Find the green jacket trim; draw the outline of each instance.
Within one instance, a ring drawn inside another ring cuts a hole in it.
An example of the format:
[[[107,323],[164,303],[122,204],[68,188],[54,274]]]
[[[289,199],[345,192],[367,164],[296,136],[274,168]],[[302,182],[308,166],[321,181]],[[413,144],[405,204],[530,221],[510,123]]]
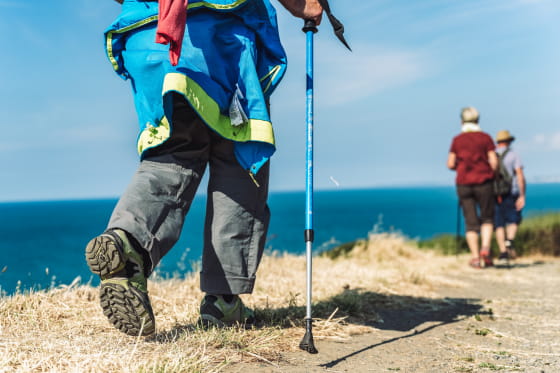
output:
[[[169,122],[165,115],[155,127],[151,123],[147,123],[145,127],[141,132],[138,137],[137,144],[137,151],[140,156],[146,150],[160,145],[166,141],[170,136],[170,127]]]
[[[248,121],[238,126],[233,126],[229,117],[221,113],[219,106],[196,82],[184,74],[178,73],[167,73],[164,79],[163,90],[163,95],[170,92],[176,92],[182,94],[202,119],[206,123],[223,137],[240,142],[255,141],[268,143],[274,146],[275,142],[272,125],[269,121],[254,119],[248,119]]]
[[[230,4],[218,4],[205,1],[188,4],[187,9],[194,9],[198,8],[205,7],[212,9],[221,10],[230,10],[240,6],[240,5],[244,4],[247,0],[238,0]]]
[[[106,35],[106,45],[107,55],[115,71],[118,71],[119,68],[118,63],[113,53],[113,34],[121,34],[145,25],[152,22],[157,21],[158,17],[159,16],[155,15],[142,20],[120,29],[108,31]]]

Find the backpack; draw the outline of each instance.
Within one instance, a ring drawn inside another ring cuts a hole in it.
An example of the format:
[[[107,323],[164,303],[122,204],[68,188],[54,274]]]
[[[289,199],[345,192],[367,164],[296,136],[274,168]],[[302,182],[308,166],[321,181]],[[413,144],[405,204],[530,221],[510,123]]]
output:
[[[509,150],[509,148],[501,154],[501,155],[497,153],[498,161],[498,166],[495,174],[494,183],[494,194],[497,196],[501,196],[506,195],[510,193],[512,188],[512,183],[513,177],[510,175],[505,166],[503,160]]]

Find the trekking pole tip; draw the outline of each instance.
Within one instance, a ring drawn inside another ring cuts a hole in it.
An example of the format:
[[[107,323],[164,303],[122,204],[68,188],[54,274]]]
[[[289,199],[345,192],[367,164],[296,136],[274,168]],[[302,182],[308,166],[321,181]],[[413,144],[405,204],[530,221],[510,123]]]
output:
[[[314,347],[313,337],[311,333],[306,332],[302,340],[299,345],[299,348],[311,354],[317,354],[318,350]]]
[[[299,348],[311,354],[317,354],[318,352],[314,345],[312,330],[312,325],[311,327],[312,320],[310,319],[306,319],[306,331],[304,336],[299,345]]]

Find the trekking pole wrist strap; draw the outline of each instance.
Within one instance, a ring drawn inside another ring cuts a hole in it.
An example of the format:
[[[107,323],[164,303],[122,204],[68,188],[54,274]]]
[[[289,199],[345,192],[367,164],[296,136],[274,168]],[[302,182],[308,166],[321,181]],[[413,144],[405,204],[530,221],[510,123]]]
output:
[[[340,41],[351,51],[351,49],[344,37],[344,26],[332,13],[329,5],[328,0],[317,0],[323,9],[327,16],[335,34]],[[305,20],[305,24],[302,30],[305,32],[309,31],[317,32],[317,30],[315,22],[311,20]]]

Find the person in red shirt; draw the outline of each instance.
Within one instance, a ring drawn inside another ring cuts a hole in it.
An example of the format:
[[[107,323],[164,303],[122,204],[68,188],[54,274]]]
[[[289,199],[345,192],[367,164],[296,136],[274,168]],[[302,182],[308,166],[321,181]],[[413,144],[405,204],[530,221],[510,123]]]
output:
[[[466,240],[472,256],[470,265],[476,268],[485,267],[493,265],[490,248],[493,231],[494,207],[495,202],[493,188],[493,180],[498,163],[493,140],[488,134],[482,131],[478,123],[480,117],[478,111],[473,107],[462,108],[461,117],[461,133],[453,138],[447,162],[448,168],[456,171],[456,188],[466,225]],[[481,241],[479,246],[479,236]]]

